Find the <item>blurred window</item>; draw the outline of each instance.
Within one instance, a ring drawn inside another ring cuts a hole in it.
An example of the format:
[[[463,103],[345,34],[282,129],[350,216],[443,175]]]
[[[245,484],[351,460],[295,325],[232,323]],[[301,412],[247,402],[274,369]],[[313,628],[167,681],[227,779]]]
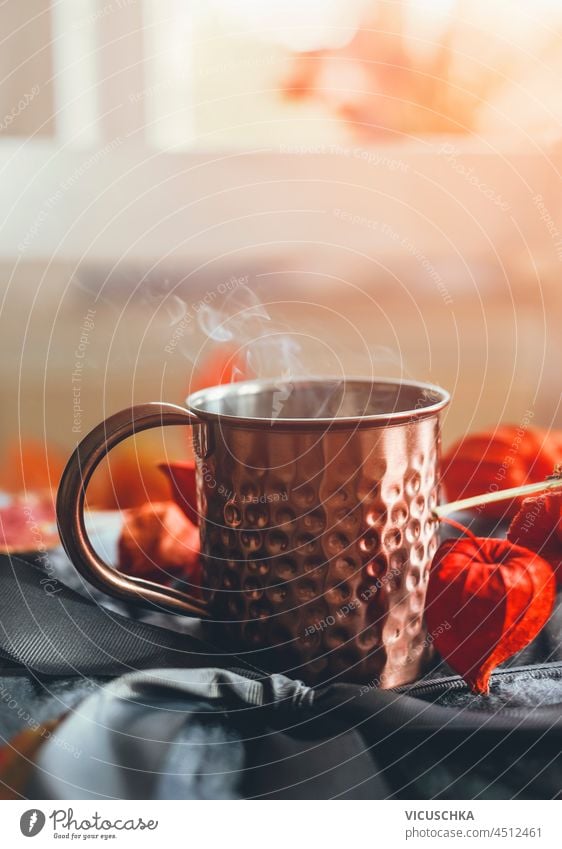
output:
[[[0,6],[0,137],[53,138],[60,144],[75,147],[99,145],[119,136],[161,150],[237,147],[275,150],[298,144],[325,149],[357,138],[363,143],[398,141],[440,134],[513,139],[514,132],[523,140],[534,134],[558,136],[562,109],[558,82],[562,68],[562,2],[556,0],[392,0],[112,0],[5,0]]]

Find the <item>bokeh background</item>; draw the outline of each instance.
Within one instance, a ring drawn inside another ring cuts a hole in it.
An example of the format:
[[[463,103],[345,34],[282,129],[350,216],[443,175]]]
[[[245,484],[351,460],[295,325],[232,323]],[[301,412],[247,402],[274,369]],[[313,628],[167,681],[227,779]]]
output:
[[[26,489],[56,481],[65,455],[100,418],[133,402],[162,398],[180,403],[191,386],[244,375],[371,374],[401,375],[442,384],[452,392],[453,400],[444,422],[446,444],[471,430],[530,420],[545,427],[560,427],[562,217],[560,183],[562,160],[562,0],[284,0],[8,0],[0,5],[0,365],[3,400],[0,430],[0,490]],[[175,456],[190,452],[185,433],[149,433],[115,456],[123,471],[92,496],[105,506],[133,501],[139,456],[147,469],[166,452]],[[150,492],[164,485],[155,473]]]

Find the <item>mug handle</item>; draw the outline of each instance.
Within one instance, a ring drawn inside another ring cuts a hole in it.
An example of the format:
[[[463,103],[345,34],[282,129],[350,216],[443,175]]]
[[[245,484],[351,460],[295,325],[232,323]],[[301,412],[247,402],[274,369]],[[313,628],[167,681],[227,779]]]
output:
[[[133,434],[159,426],[178,425],[193,425],[199,421],[195,415],[186,409],[170,403],[151,402],[125,409],[107,418],[94,428],[79,444],[71,456],[64,470],[58,489],[56,511],[58,528],[62,544],[71,562],[86,580],[100,590],[116,598],[139,602],[175,613],[207,619],[209,615],[206,602],[185,592],[145,579],[129,576],[107,565],[96,553],[87,534],[84,516],[84,507],[87,486],[95,469],[112,448]]]

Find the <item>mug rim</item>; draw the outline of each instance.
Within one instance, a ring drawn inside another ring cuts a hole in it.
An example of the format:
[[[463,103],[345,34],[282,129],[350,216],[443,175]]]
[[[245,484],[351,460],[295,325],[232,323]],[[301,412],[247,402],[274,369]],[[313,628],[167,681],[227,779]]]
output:
[[[208,387],[189,394],[185,401],[188,410],[200,420],[250,427],[255,426],[261,427],[266,425],[271,428],[307,428],[350,426],[360,427],[404,424],[409,421],[413,423],[437,414],[449,404],[451,397],[449,392],[436,384],[421,381],[384,377],[360,377],[340,378],[332,376],[298,378],[282,381],[293,386],[298,385],[302,387],[330,382],[343,382],[347,384],[368,384],[373,388],[377,385],[413,388],[435,398],[432,402],[420,407],[411,409],[351,416],[305,417],[265,417],[229,414],[208,409],[203,406],[235,394],[253,395],[266,390],[278,390],[281,381],[273,379],[253,379]]]

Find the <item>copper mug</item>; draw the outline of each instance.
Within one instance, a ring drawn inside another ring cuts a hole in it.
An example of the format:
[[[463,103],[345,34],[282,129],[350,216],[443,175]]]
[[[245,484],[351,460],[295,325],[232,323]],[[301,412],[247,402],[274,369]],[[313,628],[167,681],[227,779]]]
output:
[[[57,499],[58,524],[63,547],[80,573],[93,585],[111,595],[162,610],[210,620],[212,632],[223,642],[291,675],[312,682],[340,679],[392,687],[415,680],[425,669],[432,650],[423,617],[429,566],[437,545],[437,523],[432,512],[438,502],[440,435],[440,415],[450,398],[440,387],[416,382],[377,378],[348,380],[246,381],[202,390],[187,397],[186,408],[157,402],[139,405],[110,416],[87,435],[73,453],[62,476]],[[190,425],[193,432],[203,569],[201,598],[184,590],[123,574],[100,560],[87,536],[84,518],[85,491],[94,469],[109,450],[131,434],[162,425]]]

